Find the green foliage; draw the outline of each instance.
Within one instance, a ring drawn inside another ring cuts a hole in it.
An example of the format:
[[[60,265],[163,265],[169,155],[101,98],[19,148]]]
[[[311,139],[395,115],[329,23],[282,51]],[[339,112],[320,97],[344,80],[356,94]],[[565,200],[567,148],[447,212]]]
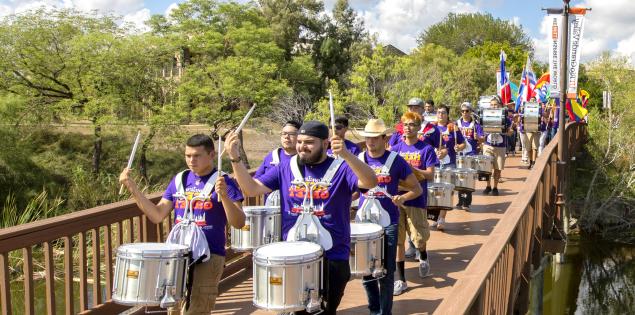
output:
[[[506,43],[513,47],[518,47],[525,51],[533,51],[533,46],[530,38],[524,31],[521,26],[515,25],[508,21],[493,17],[491,14],[483,13],[470,13],[460,14],[450,13],[443,21],[431,26],[420,35],[418,39],[419,46],[423,46],[427,44],[434,44],[443,46],[451,50],[456,54],[461,55],[473,47],[481,45],[487,42]]]
[[[2,210],[0,213],[0,228],[6,228],[28,223],[37,220],[53,217],[62,213],[61,210],[61,206],[63,202],[60,197],[50,199],[45,189],[28,202],[24,208],[20,207],[15,196],[11,193],[5,198]]]

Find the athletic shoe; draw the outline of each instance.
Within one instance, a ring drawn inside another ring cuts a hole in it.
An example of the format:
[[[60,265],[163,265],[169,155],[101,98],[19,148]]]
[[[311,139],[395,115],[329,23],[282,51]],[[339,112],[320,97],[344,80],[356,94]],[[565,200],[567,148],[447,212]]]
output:
[[[432,223],[430,223],[430,227],[437,227],[437,221],[432,221]]]
[[[470,209],[470,207],[466,205],[462,206],[462,209],[466,211],[469,211]]]
[[[404,281],[399,280],[395,280],[394,283],[394,290],[393,295],[396,296],[401,295],[406,289],[407,291],[407,283]]]
[[[489,186],[487,186],[483,192],[483,193],[487,195],[488,194],[492,191],[492,188]]]
[[[499,192],[497,188],[493,188],[492,191],[492,195],[497,196],[499,195]]]
[[[405,257],[407,258],[411,258],[415,257],[417,251],[416,250],[410,241],[411,246],[405,251]]]
[[[431,275],[430,270],[430,265],[428,261],[426,260],[420,260],[419,269],[418,267],[419,275],[422,279]]]
[[[444,230],[445,226],[444,227],[445,223],[445,219],[443,218],[439,218],[437,222],[437,230]]]

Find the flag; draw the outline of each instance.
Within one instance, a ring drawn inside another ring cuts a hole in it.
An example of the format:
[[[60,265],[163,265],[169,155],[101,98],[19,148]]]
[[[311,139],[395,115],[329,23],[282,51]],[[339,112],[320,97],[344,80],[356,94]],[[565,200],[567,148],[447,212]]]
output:
[[[568,99],[566,105],[567,112],[571,121],[574,121],[579,122],[583,120],[588,113],[588,110],[584,107],[582,105],[580,99]]]
[[[505,64],[506,59],[506,55],[502,49],[500,55],[500,74],[501,72],[500,80],[500,84],[501,88],[498,94],[501,98],[502,103],[505,104],[511,102],[511,91],[508,78],[507,79]]]
[[[539,78],[536,84],[534,91],[533,96],[540,100],[542,103],[546,103],[550,96],[550,76],[549,72],[546,72]]]
[[[536,85],[536,80],[535,75],[532,70],[529,55],[524,69],[522,73],[521,80],[519,88],[519,94],[516,100],[516,111],[518,111],[523,101],[524,102],[529,101],[532,95]]]
[[[582,106],[582,107],[587,108],[588,102],[590,98],[590,93],[585,90],[581,89],[578,97]]]

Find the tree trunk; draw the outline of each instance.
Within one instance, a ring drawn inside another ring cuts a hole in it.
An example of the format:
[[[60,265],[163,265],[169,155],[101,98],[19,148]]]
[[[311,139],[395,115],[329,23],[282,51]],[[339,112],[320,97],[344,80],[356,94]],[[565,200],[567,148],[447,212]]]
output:
[[[140,172],[144,180],[149,184],[148,171],[148,162],[146,154],[148,148],[151,143],[152,140],[156,133],[156,129],[152,127],[150,127],[150,132],[147,137],[144,141],[142,147],[141,146],[140,167]]]
[[[243,131],[241,130],[238,135],[239,137],[240,143],[239,150],[240,156],[244,164],[247,169],[250,169],[249,161],[248,161],[246,153],[244,149],[243,140]]]
[[[92,160],[93,174],[95,175],[99,174],[100,168],[100,161],[102,149],[101,126],[97,122],[97,118],[93,118],[94,130],[94,147]]]

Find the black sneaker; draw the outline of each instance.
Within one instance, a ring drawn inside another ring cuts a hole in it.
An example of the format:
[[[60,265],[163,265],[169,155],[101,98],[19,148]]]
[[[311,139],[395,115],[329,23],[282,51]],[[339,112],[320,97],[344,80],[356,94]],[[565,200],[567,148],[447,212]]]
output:
[[[497,196],[499,195],[499,192],[497,188],[493,188],[492,191],[492,195]]]
[[[487,186],[483,192],[485,194],[489,194],[492,190],[493,189],[489,186]]]

